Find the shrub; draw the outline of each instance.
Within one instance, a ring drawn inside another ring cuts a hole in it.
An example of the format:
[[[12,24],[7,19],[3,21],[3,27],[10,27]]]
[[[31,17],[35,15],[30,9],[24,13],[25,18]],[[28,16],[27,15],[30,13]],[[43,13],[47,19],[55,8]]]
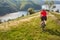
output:
[[[34,9],[32,8],[28,8],[28,12],[31,14],[35,13],[34,12]]]

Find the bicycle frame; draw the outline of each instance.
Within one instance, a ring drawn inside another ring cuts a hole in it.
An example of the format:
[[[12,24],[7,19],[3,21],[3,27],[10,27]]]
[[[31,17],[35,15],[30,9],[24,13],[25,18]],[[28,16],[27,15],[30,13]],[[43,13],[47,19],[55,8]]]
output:
[[[43,32],[44,30],[44,29],[46,25],[45,26],[45,21],[44,22],[43,20],[41,25]]]

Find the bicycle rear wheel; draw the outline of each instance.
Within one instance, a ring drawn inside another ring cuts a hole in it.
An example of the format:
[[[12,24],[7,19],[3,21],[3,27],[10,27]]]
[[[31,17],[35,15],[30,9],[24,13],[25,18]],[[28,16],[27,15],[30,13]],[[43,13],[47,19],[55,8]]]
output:
[[[45,29],[45,27],[46,25],[44,21],[41,25],[43,32]]]

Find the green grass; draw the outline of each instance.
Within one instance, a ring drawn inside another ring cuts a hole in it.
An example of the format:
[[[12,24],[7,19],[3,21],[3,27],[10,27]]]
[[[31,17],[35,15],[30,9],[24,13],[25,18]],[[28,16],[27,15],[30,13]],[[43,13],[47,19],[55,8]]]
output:
[[[31,17],[38,15],[38,13],[33,13],[35,14],[24,16],[25,17],[20,17],[15,20],[18,20],[23,19]]]
[[[51,14],[53,14],[57,19],[56,18],[56,22],[60,27],[60,14],[56,12],[51,12]]]
[[[30,20],[31,21],[26,21],[19,24],[18,25],[16,28],[12,28],[10,31],[2,32],[0,30],[0,40],[60,40],[60,26],[58,26],[56,22],[54,22],[56,21],[50,18],[52,17],[49,17],[47,23],[46,30],[47,31],[43,32],[40,25],[40,19],[41,18],[37,17]],[[16,26],[11,26],[14,27]]]
[[[60,14],[58,13],[54,13],[54,12],[51,14],[55,15],[58,19],[59,21],[60,19]]]

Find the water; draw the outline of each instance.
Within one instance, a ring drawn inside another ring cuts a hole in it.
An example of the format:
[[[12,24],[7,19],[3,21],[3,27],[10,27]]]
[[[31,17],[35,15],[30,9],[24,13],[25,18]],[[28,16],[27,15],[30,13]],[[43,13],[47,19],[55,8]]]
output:
[[[20,11],[18,12],[7,14],[1,17],[0,18],[2,22],[7,21],[10,19],[15,19],[22,16],[22,15],[26,16],[27,15],[27,11]]]

